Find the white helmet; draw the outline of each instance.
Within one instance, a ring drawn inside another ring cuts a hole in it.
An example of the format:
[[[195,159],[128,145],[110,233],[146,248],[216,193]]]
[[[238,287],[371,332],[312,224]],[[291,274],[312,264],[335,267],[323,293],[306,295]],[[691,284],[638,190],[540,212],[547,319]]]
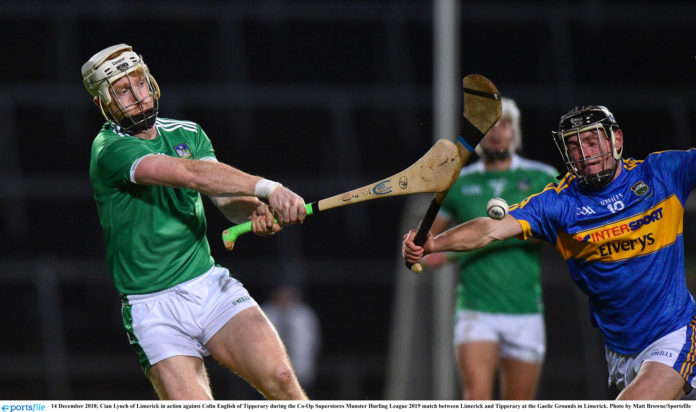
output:
[[[521,149],[522,145],[521,116],[520,111],[514,99],[503,97],[501,98],[502,108],[502,113],[501,118],[507,118],[511,121],[515,135],[514,139],[509,148],[509,151],[514,153]]]
[[[158,113],[160,90],[158,85],[141,56],[132,51],[132,47],[125,44],[118,44],[102,50],[91,57],[81,68],[83,83],[92,97],[98,98],[98,104],[106,120],[118,124],[126,133],[134,134],[153,126]],[[135,116],[128,115],[126,107],[118,101],[123,118],[119,121],[109,107],[112,100],[113,83],[136,70],[142,70],[150,89],[150,94],[141,98],[133,105],[142,105],[143,101],[152,96],[153,101],[153,108]],[[109,114],[104,111],[105,106]]]
[[[514,138],[507,150],[497,153],[493,153],[487,152],[485,148],[480,144],[475,148],[475,151],[479,157],[496,158],[507,158],[510,154],[515,153],[521,149],[522,145],[521,118],[520,110],[513,99],[505,97],[501,97],[502,110],[501,119],[505,118],[510,120],[513,128]]]

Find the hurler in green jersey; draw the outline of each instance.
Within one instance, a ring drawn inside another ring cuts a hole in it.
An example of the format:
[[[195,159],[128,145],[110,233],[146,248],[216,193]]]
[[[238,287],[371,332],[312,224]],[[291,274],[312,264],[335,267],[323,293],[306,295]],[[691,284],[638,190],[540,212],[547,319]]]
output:
[[[492,243],[488,247],[465,253],[433,254],[422,259],[425,266],[436,267],[452,259],[459,263],[460,274],[457,286],[454,335],[454,341],[462,379],[462,394],[465,399],[493,399],[495,373],[499,368],[501,376],[501,397],[506,400],[533,399],[545,352],[545,333],[540,272],[540,243],[525,242],[514,238]],[[502,116],[477,147],[476,152],[481,160],[462,169],[460,176],[450,189],[431,230],[435,235],[456,224],[485,216],[487,204],[492,198],[501,198],[512,205],[540,191],[548,184],[556,180],[556,170],[549,165],[523,158],[515,153],[521,147],[520,113],[514,101],[504,97],[502,101]]]
[[[215,265],[206,236],[207,226],[201,194],[207,195],[215,207],[234,223],[251,221],[254,233],[261,235],[275,234],[286,224],[301,223],[306,215],[306,206],[302,198],[279,183],[249,174],[217,160],[210,140],[197,123],[159,117],[160,88],[142,58],[127,44],[118,44],[104,49],[92,56],[81,68],[83,83],[106,122],[93,141],[89,173],[106,246],[106,259],[116,288],[121,294],[123,327],[144,371],[161,399],[192,400],[212,400],[212,393],[203,358],[211,354],[217,361],[245,379],[268,399],[308,399],[298,382],[282,342],[259,306],[239,281],[226,268]]]
[[[454,255],[459,260],[461,272],[457,289],[457,309],[465,309],[491,313],[506,313],[510,314],[541,313],[543,308],[540,278],[540,256],[542,244],[513,238],[494,243],[484,248],[474,251]],[[441,216],[449,220],[464,222],[485,215],[487,202],[492,198],[503,198],[510,204],[516,203],[535,193],[542,191],[546,185],[555,180],[556,172],[551,166],[512,154],[510,169],[497,171],[486,171],[482,162],[478,162],[464,168],[459,178],[450,190],[442,206]]]

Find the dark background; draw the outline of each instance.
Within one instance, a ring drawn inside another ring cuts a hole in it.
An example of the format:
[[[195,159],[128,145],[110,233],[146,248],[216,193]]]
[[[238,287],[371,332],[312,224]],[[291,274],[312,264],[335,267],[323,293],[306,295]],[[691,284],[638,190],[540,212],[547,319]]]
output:
[[[154,394],[140,370],[120,324],[120,304],[104,262],[104,247],[88,177],[90,143],[103,122],[80,81],[80,66],[94,53],[112,44],[128,43],[143,55],[162,90],[161,116],[199,122],[210,137],[221,161],[286,184],[310,202],[369,183],[409,166],[433,144],[433,4],[428,1],[97,1],[1,1],[0,6],[0,205],[0,399],[154,399]],[[525,156],[563,167],[550,135],[560,116],[577,103],[609,105],[626,134],[625,155],[640,158],[655,150],[692,147],[696,112],[695,7],[692,1],[513,1],[461,2],[461,74],[480,73],[494,81],[503,94],[515,98],[522,111]],[[214,258],[232,271],[261,303],[276,284],[289,280],[302,283],[307,301],[316,309],[322,323],[323,341],[318,382],[312,394],[315,399],[387,399],[387,361],[402,225],[417,225],[402,220],[407,198],[391,198],[327,212],[271,238],[243,237],[232,252],[225,251],[218,235],[228,224],[207,200],[209,237]],[[615,395],[605,388],[605,365],[597,332],[589,327],[586,304],[553,252],[548,252],[543,279],[547,312],[548,354],[539,390],[539,399],[605,399]],[[258,396],[236,377],[208,361],[217,398],[254,399]],[[692,255],[693,213],[689,207],[685,221],[686,255]]]

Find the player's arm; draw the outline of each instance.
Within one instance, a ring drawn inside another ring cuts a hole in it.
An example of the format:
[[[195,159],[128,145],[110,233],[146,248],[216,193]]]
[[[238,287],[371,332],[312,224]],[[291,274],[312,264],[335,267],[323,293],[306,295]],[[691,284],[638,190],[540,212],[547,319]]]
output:
[[[404,240],[402,244],[402,253],[405,260],[410,263],[415,263],[425,255],[432,253],[450,251],[466,251],[478,249],[488,245],[493,241],[514,237],[522,234],[522,226],[511,215],[507,215],[501,220],[496,220],[486,217],[477,218],[461,224],[434,237],[430,233],[423,247],[417,246],[412,242],[416,232],[412,230],[404,236]]]
[[[441,233],[446,229],[448,228],[451,222],[451,220],[441,215],[438,215],[435,219],[431,227],[430,231],[435,236]]]
[[[253,233],[263,236],[271,235],[281,230],[282,227],[275,221],[275,217],[271,207],[257,198],[252,196],[219,197],[211,196],[210,198],[213,203],[227,219],[235,223],[251,221]]]
[[[248,196],[262,196],[268,200],[279,221],[286,223],[297,223],[303,221],[306,216],[305,202],[302,198],[283,186],[244,172],[229,165],[220,162],[177,158],[164,155],[150,155],[141,159],[134,172],[135,183],[146,185],[159,185],[180,188],[189,188],[213,197]]]
[[[256,183],[262,178],[258,176],[253,176],[231,166],[218,162],[176,158],[164,155],[150,155],[143,158],[138,164],[134,173],[136,183],[146,185],[157,185],[192,189],[210,196],[230,196],[253,195]]]
[[[444,253],[433,253],[424,257],[421,263],[422,263],[424,267],[437,268],[442,266],[448,262],[448,256]],[[440,214],[435,219],[431,227],[430,232],[435,236],[441,233],[450,226],[451,220],[447,218]]]
[[[253,196],[209,196],[210,199],[220,212],[229,220],[234,223],[241,223],[249,220],[256,209],[266,203]]]

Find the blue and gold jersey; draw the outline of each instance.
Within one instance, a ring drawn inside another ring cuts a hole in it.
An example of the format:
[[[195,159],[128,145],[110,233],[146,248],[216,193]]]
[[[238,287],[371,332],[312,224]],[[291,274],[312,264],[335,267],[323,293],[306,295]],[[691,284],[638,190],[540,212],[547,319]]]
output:
[[[667,151],[650,154],[645,160],[623,159],[619,176],[607,186],[597,190],[580,189],[575,178],[568,173],[558,184],[550,184],[542,191],[511,207],[509,212],[523,227],[523,238],[535,237],[544,240],[555,246],[567,263],[573,280],[589,297],[592,323],[601,329],[606,346],[619,353],[628,354],[639,352],[660,337],[689,323],[694,314],[694,301],[686,286],[684,269],[683,228],[684,207],[689,194],[696,183],[696,148],[686,151]]]

